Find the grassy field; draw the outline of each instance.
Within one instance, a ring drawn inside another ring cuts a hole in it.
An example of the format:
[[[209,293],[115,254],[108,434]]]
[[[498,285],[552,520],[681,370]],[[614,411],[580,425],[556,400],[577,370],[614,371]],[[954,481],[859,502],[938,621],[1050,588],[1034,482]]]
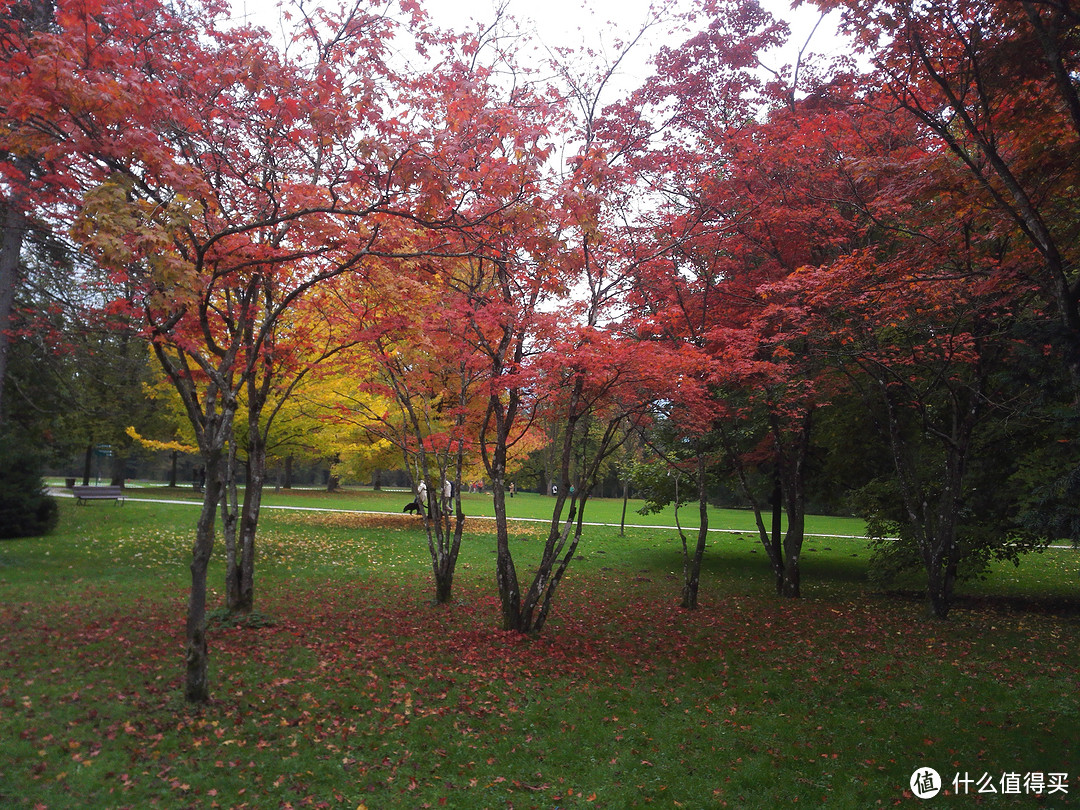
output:
[[[267,489],[264,496],[264,505],[271,507],[328,510],[398,512],[412,498],[411,493],[401,490],[346,489],[332,494],[317,490],[276,491]],[[625,519],[626,526],[676,526],[675,510],[670,506],[661,512],[643,515],[638,511],[643,501],[630,501],[624,517],[622,499],[595,499],[588,502],[587,519],[591,523],[620,525]],[[507,498],[507,512],[510,517],[522,519],[550,518],[554,498],[533,493],[518,493],[514,498]],[[811,516],[808,521],[808,533],[862,537],[866,526],[862,520],[844,517]],[[710,513],[710,525],[725,533],[736,531],[756,534],[754,517],[751,511],[713,508]],[[200,503],[202,498],[189,487],[171,488],[148,485],[128,490],[128,498],[155,499],[159,498],[176,499]],[[480,517],[494,517],[494,511],[491,493],[465,493],[461,495],[465,514]],[[678,521],[685,527],[697,527],[697,503],[680,510]]]
[[[746,513],[716,512],[712,523],[735,531],[712,536],[698,612],[680,611],[681,558],[670,515],[626,517],[645,528],[589,527],[546,630],[526,639],[499,631],[491,522],[471,519],[461,555],[453,605],[436,608],[420,520],[395,514],[407,498],[403,493],[270,494],[265,512],[257,570],[257,613],[247,626],[216,626],[211,635],[212,703],[190,708],[181,699],[183,623],[195,509],[191,504],[139,502],[138,497],[185,500],[190,494],[145,490],[123,505],[62,503],[62,524],[51,537],[0,542],[0,807],[238,807],[459,808],[884,806],[921,804],[909,787],[916,769],[936,768],[947,790],[929,803],[949,807],[1080,807],[1080,553],[1054,548],[969,586],[948,623],[929,621],[918,594],[874,592],[865,582],[866,546],[858,522],[816,518],[804,560],[804,600],[779,600]],[[538,555],[543,523],[515,523],[514,549],[520,572]],[[511,502],[515,516],[539,516],[551,499],[520,495]],[[589,519],[618,522],[622,502],[597,502]],[[481,515],[489,498],[466,495],[469,514]]]

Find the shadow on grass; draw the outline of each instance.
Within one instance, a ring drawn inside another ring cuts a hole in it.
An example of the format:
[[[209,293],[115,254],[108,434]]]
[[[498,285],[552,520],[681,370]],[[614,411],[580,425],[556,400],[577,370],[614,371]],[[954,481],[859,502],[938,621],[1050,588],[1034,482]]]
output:
[[[965,610],[982,613],[991,612],[1026,614],[1032,614],[1062,618],[1073,618],[1080,617],[1080,597],[1050,596],[1025,596],[998,594],[967,594],[961,593],[956,596],[953,603],[953,610]],[[925,592],[909,588],[882,589],[876,593],[880,598],[915,604],[925,604],[928,599]]]
[[[739,546],[733,540],[709,544],[702,561],[702,576],[720,577],[730,579],[771,583],[773,575],[767,555],[761,547],[747,540]],[[855,554],[822,544],[815,546],[807,544],[801,562],[802,578],[805,583],[862,585],[867,583],[866,570],[868,552]],[[635,565],[661,571],[682,572],[683,556],[680,544],[675,539],[635,552]]]

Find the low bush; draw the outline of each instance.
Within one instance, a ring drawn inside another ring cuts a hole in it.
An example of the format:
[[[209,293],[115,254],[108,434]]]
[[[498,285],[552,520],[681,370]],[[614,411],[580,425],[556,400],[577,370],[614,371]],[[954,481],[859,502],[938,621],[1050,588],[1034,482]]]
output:
[[[56,501],[47,492],[42,479],[40,461],[32,449],[10,436],[0,436],[0,539],[40,536],[49,533],[56,526],[58,519],[58,507]]]

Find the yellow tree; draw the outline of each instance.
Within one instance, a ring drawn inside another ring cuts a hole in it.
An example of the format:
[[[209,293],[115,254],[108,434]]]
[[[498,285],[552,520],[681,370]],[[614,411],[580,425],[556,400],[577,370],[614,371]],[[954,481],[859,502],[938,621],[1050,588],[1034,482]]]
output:
[[[443,306],[449,285],[468,266],[468,261],[435,257],[402,262],[388,261],[379,270],[378,279],[360,289],[339,290],[344,314],[353,324],[354,346],[340,357],[350,371],[334,375],[339,385],[332,393],[334,419],[361,442],[367,455],[393,448],[410,475],[415,498],[423,515],[435,581],[435,601],[441,604],[451,600],[453,579],[465,518],[459,497],[465,476],[479,468],[475,435],[485,403],[480,391],[480,376],[457,343],[449,339],[458,324],[456,314]],[[351,280],[342,278],[334,286],[348,285]]]
[[[377,371],[366,366],[351,346],[329,361],[321,364],[294,392],[281,417],[285,429],[303,435],[303,441],[310,456],[334,460],[332,470],[335,474],[361,480],[381,470],[400,466],[401,458],[397,443],[383,436],[379,418],[365,418],[365,414],[383,415],[391,403],[376,394],[356,390],[356,378],[368,378]]]

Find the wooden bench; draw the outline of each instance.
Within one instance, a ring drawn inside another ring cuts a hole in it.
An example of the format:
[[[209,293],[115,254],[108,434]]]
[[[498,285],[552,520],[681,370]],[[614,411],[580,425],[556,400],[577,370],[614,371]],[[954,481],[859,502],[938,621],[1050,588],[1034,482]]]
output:
[[[84,505],[87,500],[98,500],[113,499],[117,504],[122,504],[124,500],[124,494],[122,486],[74,486],[72,489],[74,496],[77,500],[79,505]]]

